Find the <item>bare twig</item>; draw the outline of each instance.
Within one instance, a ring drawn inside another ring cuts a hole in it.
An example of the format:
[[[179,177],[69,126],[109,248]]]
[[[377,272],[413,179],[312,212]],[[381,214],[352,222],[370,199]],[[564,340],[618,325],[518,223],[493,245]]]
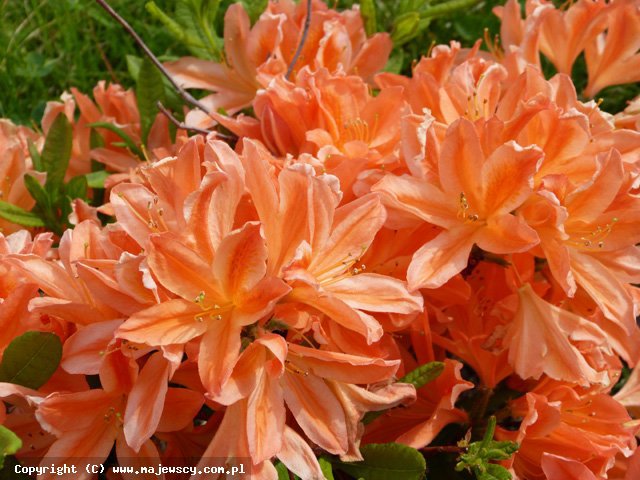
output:
[[[159,101],[155,104],[162,114],[164,114],[168,118],[170,122],[174,124],[177,128],[189,131],[198,132],[196,133],[207,134],[211,131],[197,127],[190,127],[176,119],[168,109]]]
[[[310,26],[311,16],[312,0],[307,0],[307,9],[305,21],[301,38],[291,62],[288,67],[288,68],[284,78],[289,79],[292,73],[301,53],[307,38]]]
[[[159,101],[155,104],[160,111],[160,112],[168,118],[170,122],[176,126],[177,128],[202,134],[206,135],[212,132],[216,133],[217,137],[223,140],[232,140],[235,138],[230,136],[214,130],[209,130],[196,127],[189,126],[175,118],[169,110]]]
[[[96,0],[96,2],[110,14],[129,34],[152,62],[168,80],[176,90],[181,97],[188,103],[194,106],[209,115],[210,115],[210,111],[200,102],[191,95],[178,84],[141,38],[124,18],[123,18],[110,6],[106,0]]]
[[[466,448],[458,446],[433,446],[429,447],[420,448],[420,452],[428,454],[447,453],[461,453],[467,450]]]

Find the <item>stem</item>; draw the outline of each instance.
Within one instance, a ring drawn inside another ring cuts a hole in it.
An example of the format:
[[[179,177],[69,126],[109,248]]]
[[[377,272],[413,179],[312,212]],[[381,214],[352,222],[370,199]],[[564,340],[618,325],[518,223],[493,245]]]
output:
[[[310,26],[311,16],[312,0],[307,0],[307,9],[305,21],[301,38],[295,53],[287,70],[285,77],[288,81],[298,60],[303,48],[307,38]]]
[[[420,452],[428,454],[447,453],[461,453],[467,450],[465,447],[453,446],[433,446],[429,447],[420,448]]]
[[[183,123],[177,120],[165,106],[159,101],[155,104],[162,114],[164,114],[168,118],[170,122],[174,124],[177,128],[189,131],[198,132],[196,133],[207,134],[211,132],[209,130],[203,129],[196,127],[190,127]]]
[[[110,6],[106,0],[96,0],[97,3],[104,9],[124,28],[153,63],[168,80],[178,93],[185,101],[209,115],[210,115],[210,111],[201,103],[180,86],[144,42],[141,38],[124,18],[123,18]]]
[[[423,19],[435,17],[444,15],[455,12],[464,8],[470,7],[478,3],[478,0],[449,0],[449,1],[435,5],[429,8],[425,9],[420,12],[420,18]]]

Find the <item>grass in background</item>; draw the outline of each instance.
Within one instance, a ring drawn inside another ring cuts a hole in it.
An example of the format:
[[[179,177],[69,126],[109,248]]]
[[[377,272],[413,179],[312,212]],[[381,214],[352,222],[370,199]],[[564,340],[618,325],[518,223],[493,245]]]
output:
[[[92,0],[0,0],[0,117],[7,117],[18,123],[39,124],[46,102],[60,97],[63,92],[73,86],[88,93],[99,80],[115,81],[128,87],[134,84],[126,68],[126,55],[142,55],[133,41],[115,21]],[[499,20],[490,12],[494,6],[504,3],[504,0],[480,0],[477,4],[461,13],[432,21],[425,33],[402,47],[408,75],[412,60],[426,54],[433,43],[448,43],[452,40],[457,40],[467,47],[483,36],[484,28],[488,27],[491,37],[499,31]],[[149,15],[145,8],[146,0],[110,0],[111,5],[128,21],[158,56],[177,56],[187,54],[187,50],[174,42],[163,26]],[[640,88],[637,84],[630,86],[611,87],[600,94],[605,100],[602,107],[609,112],[617,112],[625,107],[626,101],[640,93]],[[578,87],[587,79],[584,64],[577,63],[573,77]],[[155,0],[156,4],[166,12],[173,12],[176,0]],[[358,2],[354,0],[327,0],[328,5],[337,4],[343,8]],[[232,1],[222,0],[221,12]],[[221,15],[216,29],[222,30]]]
[[[130,87],[134,83],[127,73],[125,55],[130,54],[140,54],[134,42],[112,18],[91,0],[0,0],[0,117],[8,117],[19,123],[28,124],[39,121],[47,101],[59,98],[62,92],[74,86],[88,93],[100,79],[119,82]],[[128,20],[157,54],[182,54],[184,50],[175,46],[163,27],[150,19],[144,7],[145,0],[112,0],[111,4]],[[163,6],[172,5],[172,0],[158,0],[158,4]]]

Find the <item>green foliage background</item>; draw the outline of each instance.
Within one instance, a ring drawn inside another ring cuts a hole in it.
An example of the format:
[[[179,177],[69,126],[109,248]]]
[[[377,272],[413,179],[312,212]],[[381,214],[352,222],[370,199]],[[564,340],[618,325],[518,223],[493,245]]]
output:
[[[141,55],[130,37],[92,0],[0,0],[0,117],[7,117],[21,124],[38,124],[47,101],[59,98],[62,92],[73,86],[88,93],[99,80],[116,81],[126,86],[135,86],[127,70],[126,54]],[[498,24],[490,9],[499,2],[495,0],[482,1],[462,15],[432,21],[427,33],[404,45],[407,60],[427,52],[432,41],[439,43],[457,39],[468,45],[482,35],[484,26],[489,26],[494,33]],[[158,56],[172,57],[188,54],[184,47],[175,43],[165,28],[145,10],[146,0],[111,0],[110,4],[131,24]],[[176,0],[154,0],[158,7],[167,12],[174,11]],[[356,2],[350,0],[338,0],[338,7],[346,7]],[[221,30],[222,18],[217,18],[217,28]],[[223,1],[220,10],[224,11],[228,1]]]

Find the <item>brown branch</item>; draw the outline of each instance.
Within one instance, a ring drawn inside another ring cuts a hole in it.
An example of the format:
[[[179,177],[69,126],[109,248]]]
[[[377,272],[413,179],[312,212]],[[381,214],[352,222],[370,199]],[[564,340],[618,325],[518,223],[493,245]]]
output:
[[[290,63],[286,72],[285,77],[288,81],[292,73],[301,53],[307,38],[309,31],[311,19],[312,0],[307,0],[307,9],[305,21],[301,38],[294,55]]]
[[[230,136],[214,130],[209,130],[196,127],[189,126],[175,118],[169,110],[159,101],[155,104],[160,111],[160,112],[168,118],[170,122],[176,126],[177,128],[202,134],[206,135],[212,132],[215,132],[218,138],[225,140],[232,140],[235,138]]]
[[[446,453],[461,453],[467,450],[466,448],[458,446],[434,446],[430,447],[425,447],[419,450],[420,452],[429,454]]]
[[[148,47],[127,21],[123,18],[108,4],[106,0],[96,0],[97,3],[104,9],[125,29],[152,62],[168,80],[176,90],[181,97],[188,103],[194,106],[209,115],[210,115],[210,111],[201,103],[180,86]]]
[[[159,101],[155,104],[162,114],[164,114],[168,118],[170,122],[174,124],[177,128],[207,135],[211,131],[197,127],[190,127],[176,119],[168,109]]]

